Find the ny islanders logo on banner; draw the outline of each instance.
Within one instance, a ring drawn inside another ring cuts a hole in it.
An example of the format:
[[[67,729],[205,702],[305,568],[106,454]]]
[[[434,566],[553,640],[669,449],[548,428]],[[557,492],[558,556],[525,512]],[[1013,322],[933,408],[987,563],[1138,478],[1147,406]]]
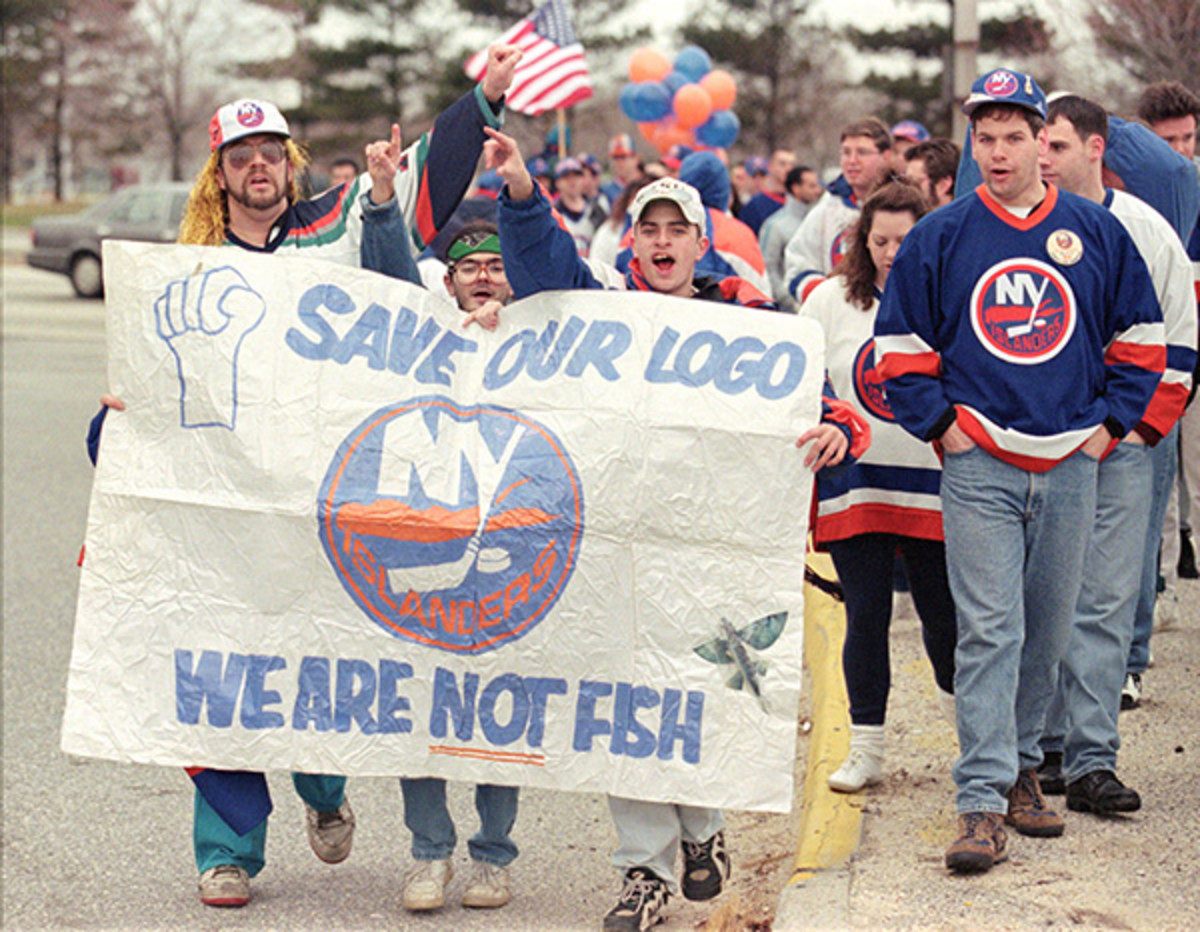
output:
[[[990,353],[1006,361],[1031,366],[1052,359],[1067,345],[1076,326],[1078,317],[1076,301],[1069,283],[1055,267],[1033,259],[1006,259],[991,267],[977,282],[971,297],[971,322],[977,338]]]
[[[859,402],[868,413],[883,421],[894,422],[895,418],[886,400],[883,381],[880,377],[876,367],[875,344],[874,339],[869,339],[858,351],[855,357],[852,373],[853,383]]]
[[[461,406],[447,398],[430,395],[378,409],[346,437],[329,466],[317,503],[322,547],[346,591],[372,622],[394,637],[458,653],[482,653],[524,636],[543,620],[563,592],[574,570],[583,529],[582,486],[563,443],[548,428],[517,412],[488,405]]]

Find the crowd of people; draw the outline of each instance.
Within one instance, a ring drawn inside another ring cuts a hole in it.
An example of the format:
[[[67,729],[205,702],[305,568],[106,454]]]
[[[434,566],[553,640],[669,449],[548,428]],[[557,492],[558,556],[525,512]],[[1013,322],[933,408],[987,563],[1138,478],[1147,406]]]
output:
[[[243,132],[232,104],[214,116],[211,161],[196,186],[181,242],[227,243],[266,252],[306,245],[305,218],[345,215],[347,231],[329,255],[447,294],[471,323],[493,329],[512,301],[547,290],[620,289],[720,302],[733,312],[793,312],[819,322],[825,336],[826,391],[820,424],[803,433],[793,489],[815,479],[813,546],[830,551],[846,600],[843,667],[850,704],[850,753],[828,780],[834,791],[857,792],[883,779],[893,590],[910,589],[944,713],[956,726],[960,754],[953,769],[959,822],[944,862],[954,873],[984,872],[1007,857],[1007,828],[1030,837],[1059,837],[1067,825],[1045,796],[1062,794],[1072,811],[1106,815],[1139,809],[1140,795],[1117,778],[1118,714],[1140,704],[1154,627],[1178,624],[1177,572],[1190,518],[1200,518],[1200,406],[1189,405],[1197,356],[1200,166],[1195,154],[1200,99],[1177,82],[1146,87],[1134,122],[1119,121],[1099,103],[1074,94],[1045,95],[1033,76],[1002,67],[979,77],[962,107],[971,124],[964,149],[909,119],[891,127],[867,114],[841,128],[837,175],[830,180],[785,148],[731,165],[717,152],[674,149],[658,160],[643,160],[630,134],[617,134],[608,147],[609,171],[590,153],[545,151],[527,159],[500,127],[503,94],[519,52],[499,46],[483,85],[438,118],[422,172],[400,156],[398,135],[367,148],[368,174],[349,177],[313,202],[299,201],[292,184],[301,159],[282,116],[267,102],[251,102],[268,117]],[[655,924],[672,894],[703,901],[720,893],[731,869],[719,810],[610,797],[622,886],[603,928],[641,931]],[[208,786],[197,776],[195,843],[202,902],[221,907],[248,903],[250,878],[262,868],[268,802],[264,784],[208,770]],[[415,867],[407,877],[403,905],[414,912],[443,907],[456,839],[441,779],[401,781]],[[462,905],[499,908],[511,897],[517,788],[477,786],[480,830],[467,844],[474,869]],[[339,778],[296,774],[314,852],[332,864],[349,855],[355,824]],[[468,196],[469,181],[482,151],[486,170]]]

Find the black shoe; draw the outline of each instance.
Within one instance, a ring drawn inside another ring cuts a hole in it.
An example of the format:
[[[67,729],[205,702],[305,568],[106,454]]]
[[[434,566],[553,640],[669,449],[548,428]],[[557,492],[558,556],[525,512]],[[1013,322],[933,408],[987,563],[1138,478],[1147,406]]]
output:
[[[1070,810],[1100,814],[1120,813],[1137,811],[1141,805],[1140,796],[1136,791],[1122,784],[1112,771],[1097,770],[1069,783],[1066,789],[1067,805]]]
[[[1046,795],[1061,795],[1065,793],[1065,782],[1062,770],[1063,752],[1059,751],[1045,751],[1043,763],[1037,770],[1037,775],[1042,793]]]
[[[1200,579],[1200,570],[1198,570],[1190,533],[1187,529],[1180,529],[1180,554],[1177,567],[1179,577],[1189,579]]]
[[[662,911],[669,898],[669,892],[666,884],[647,868],[638,867],[628,870],[617,903],[604,918],[603,925],[604,932],[644,932],[662,920]]]
[[[720,894],[724,881],[730,876],[731,860],[725,847],[723,832],[718,830],[708,841],[701,843],[683,841],[684,865],[682,892],[686,899],[696,901],[710,900]]]

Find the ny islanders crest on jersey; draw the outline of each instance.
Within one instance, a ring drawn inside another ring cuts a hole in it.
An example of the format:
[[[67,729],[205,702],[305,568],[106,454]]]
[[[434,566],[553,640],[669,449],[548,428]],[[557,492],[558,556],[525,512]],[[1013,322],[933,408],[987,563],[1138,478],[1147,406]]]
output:
[[[836,234],[831,244],[829,260],[831,269],[836,267],[846,255],[850,245],[850,227]]]
[[[878,373],[874,339],[869,339],[860,348],[855,356],[852,373],[854,389],[859,402],[866,411],[878,419],[889,422],[895,422],[895,417],[887,403],[883,382]]]
[[[1068,281],[1052,265],[1030,258],[1008,258],[992,266],[978,280],[971,296],[970,313],[973,329],[981,344],[993,355],[1008,362],[1025,365],[1035,365],[1052,359],[1067,345],[1077,324],[1078,314],[1075,297]]]
[[[345,438],[329,466],[318,500],[319,533],[325,553],[348,594],[371,621],[393,636],[453,652],[480,653],[522,637],[542,621],[562,593],[574,569],[583,528],[582,486],[563,443],[546,427],[518,412],[485,405],[463,407],[447,398],[430,395],[377,410]]]

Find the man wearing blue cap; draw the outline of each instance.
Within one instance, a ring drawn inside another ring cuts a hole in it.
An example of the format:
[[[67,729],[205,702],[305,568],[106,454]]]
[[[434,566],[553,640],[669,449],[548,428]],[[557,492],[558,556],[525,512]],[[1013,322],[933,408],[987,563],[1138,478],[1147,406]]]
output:
[[[955,685],[960,756],[954,767],[960,835],[946,852],[946,866],[959,873],[986,871],[1006,857],[1005,824],[1035,838],[1062,835],[1064,820],[1046,807],[1035,771],[1043,759],[1038,742],[1071,628],[1096,501],[1098,461],[1137,426],[1161,378],[1166,356],[1161,311],[1145,264],[1120,222],[1101,206],[1042,182],[1038,159],[1047,146],[1045,96],[1030,75],[999,68],[977,79],[964,105],[983,182],[974,192],[927,216],[911,230],[895,259],[875,327],[879,367],[895,417],[913,435],[937,443],[944,454],[941,488],[949,580],[959,619]]]

